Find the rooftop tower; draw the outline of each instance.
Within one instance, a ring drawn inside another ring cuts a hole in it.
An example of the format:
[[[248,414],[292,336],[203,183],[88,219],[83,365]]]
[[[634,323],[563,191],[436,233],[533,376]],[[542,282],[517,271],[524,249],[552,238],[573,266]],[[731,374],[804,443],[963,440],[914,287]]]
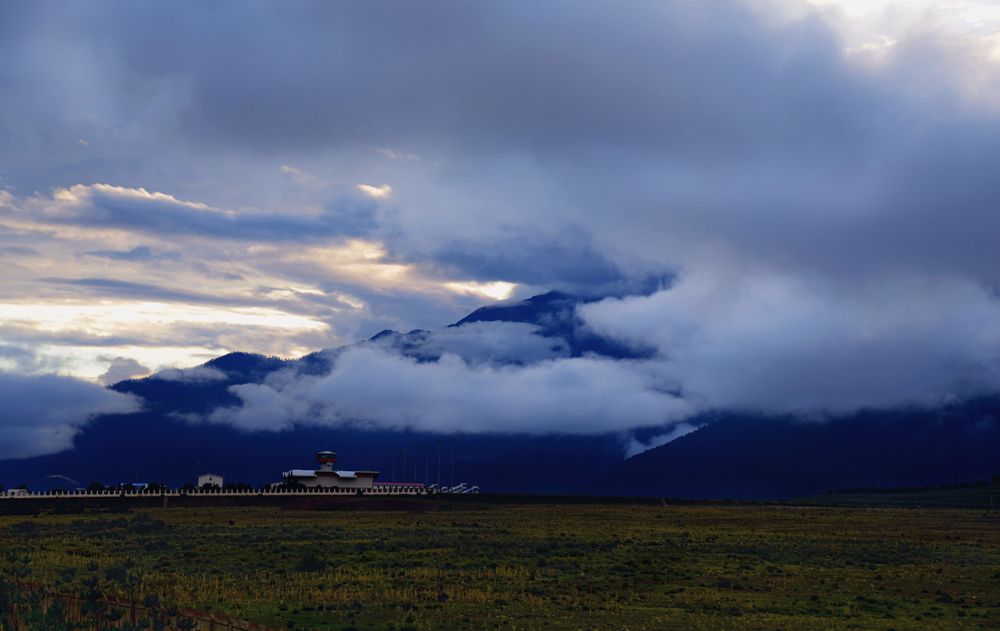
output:
[[[320,465],[320,471],[333,471],[333,466],[337,461],[337,453],[330,451],[319,451],[316,455],[316,460]]]

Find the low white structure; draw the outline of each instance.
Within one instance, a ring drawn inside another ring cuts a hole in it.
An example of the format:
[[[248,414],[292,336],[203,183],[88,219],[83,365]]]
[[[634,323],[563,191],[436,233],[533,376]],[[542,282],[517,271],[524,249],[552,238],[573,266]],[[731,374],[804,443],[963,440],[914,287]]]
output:
[[[202,488],[205,484],[216,485],[221,488],[224,487],[224,480],[223,476],[209,473],[198,476],[197,488]]]
[[[319,470],[308,470],[296,469],[283,473],[284,481],[290,485],[301,485],[307,487],[365,489],[372,489],[374,480],[378,477],[379,473],[375,471],[356,471],[334,470],[333,466],[337,461],[336,453],[329,451],[321,451],[316,453],[316,459],[320,466]]]

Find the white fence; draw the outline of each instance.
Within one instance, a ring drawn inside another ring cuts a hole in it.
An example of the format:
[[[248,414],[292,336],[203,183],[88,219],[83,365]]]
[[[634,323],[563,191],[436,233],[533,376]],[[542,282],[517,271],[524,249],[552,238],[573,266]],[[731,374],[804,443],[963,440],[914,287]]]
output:
[[[89,491],[81,489],[72,491],[25,492],[17,489],[0,494],[0,499],[44,499],[122,497],[147,497],[151,498],[196,497],[310,496],[315,495],[326,496],[347,495],[356,496],[360,494],[375,496],[413,496],[433,494],[434,490],[419,486],[378,486],[371,488],[325,488],[317,487],[294,489],[246,489],[240,490],[200,489],[186,490],[172,489],[159,491],[106,489],[99,491]]]

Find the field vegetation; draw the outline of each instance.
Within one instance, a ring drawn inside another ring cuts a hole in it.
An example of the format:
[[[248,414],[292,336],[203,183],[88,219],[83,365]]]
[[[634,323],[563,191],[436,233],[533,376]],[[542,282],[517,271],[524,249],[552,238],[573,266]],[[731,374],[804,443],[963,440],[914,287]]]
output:
[[[347,510],[297,511],[274,507],[178,508],[0,517],[4,580],[39,583],[61,593],[95,592],[212,611],[285,629],[348,630],[411,629],[683,629],[740,630],[1000,628],[1000,520],[991,512],[735,505],[502,505],[413,501],[402,510],[369,510],[383,505],[354,500]]]
[[[981,481],[973,485],[967,484],[945,485],[934,488],[920,488],[886,489],[874,487],[832,490],[822,494],[798,498],[800,502],[825,504],[879,506],[884,507],[980,509],[987,511],[1000,510],[1000,475],[996,475],[992,485]]]

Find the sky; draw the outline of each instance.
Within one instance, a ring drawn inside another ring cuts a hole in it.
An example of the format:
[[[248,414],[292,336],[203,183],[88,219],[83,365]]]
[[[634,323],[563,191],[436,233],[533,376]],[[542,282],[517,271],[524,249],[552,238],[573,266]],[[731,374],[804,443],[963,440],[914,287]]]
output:
[[[416,363],[384,349],[354,349],[321,379],[280,381],[242,390],[243,408],[218,410],[205,419],[250,431],[281,431],[302,424],[362,419],[376,426],[463,431],[590,433],[662,426],[657,443],[691,430],[690,420],[706,410],[733,409],[828,419],[863,408],[930,406],[998,390],[1000,383],[1000,212],[1000,4],[986,2],[738,0],[598,2],[141,3],[102,1],[0,3],[0,391],[26,393],[0,416],[1,459],[65,450],[96,414],[140,409],[142,402],[101,387],[122,379],[158,373],[172,376],[231,350],[290,357],[364,340],[382,330],[440,329],[482,306],[556,290],[607,299],[579,308],[578,316],[595,332],[657,352],[646,361],[559,357],[530,329],[485,324],[433,339],[448,351],[440,362]],[[395,396],[384,397],[365,380],[391,375]],[[525,352],[515,365],[498,357]]]

